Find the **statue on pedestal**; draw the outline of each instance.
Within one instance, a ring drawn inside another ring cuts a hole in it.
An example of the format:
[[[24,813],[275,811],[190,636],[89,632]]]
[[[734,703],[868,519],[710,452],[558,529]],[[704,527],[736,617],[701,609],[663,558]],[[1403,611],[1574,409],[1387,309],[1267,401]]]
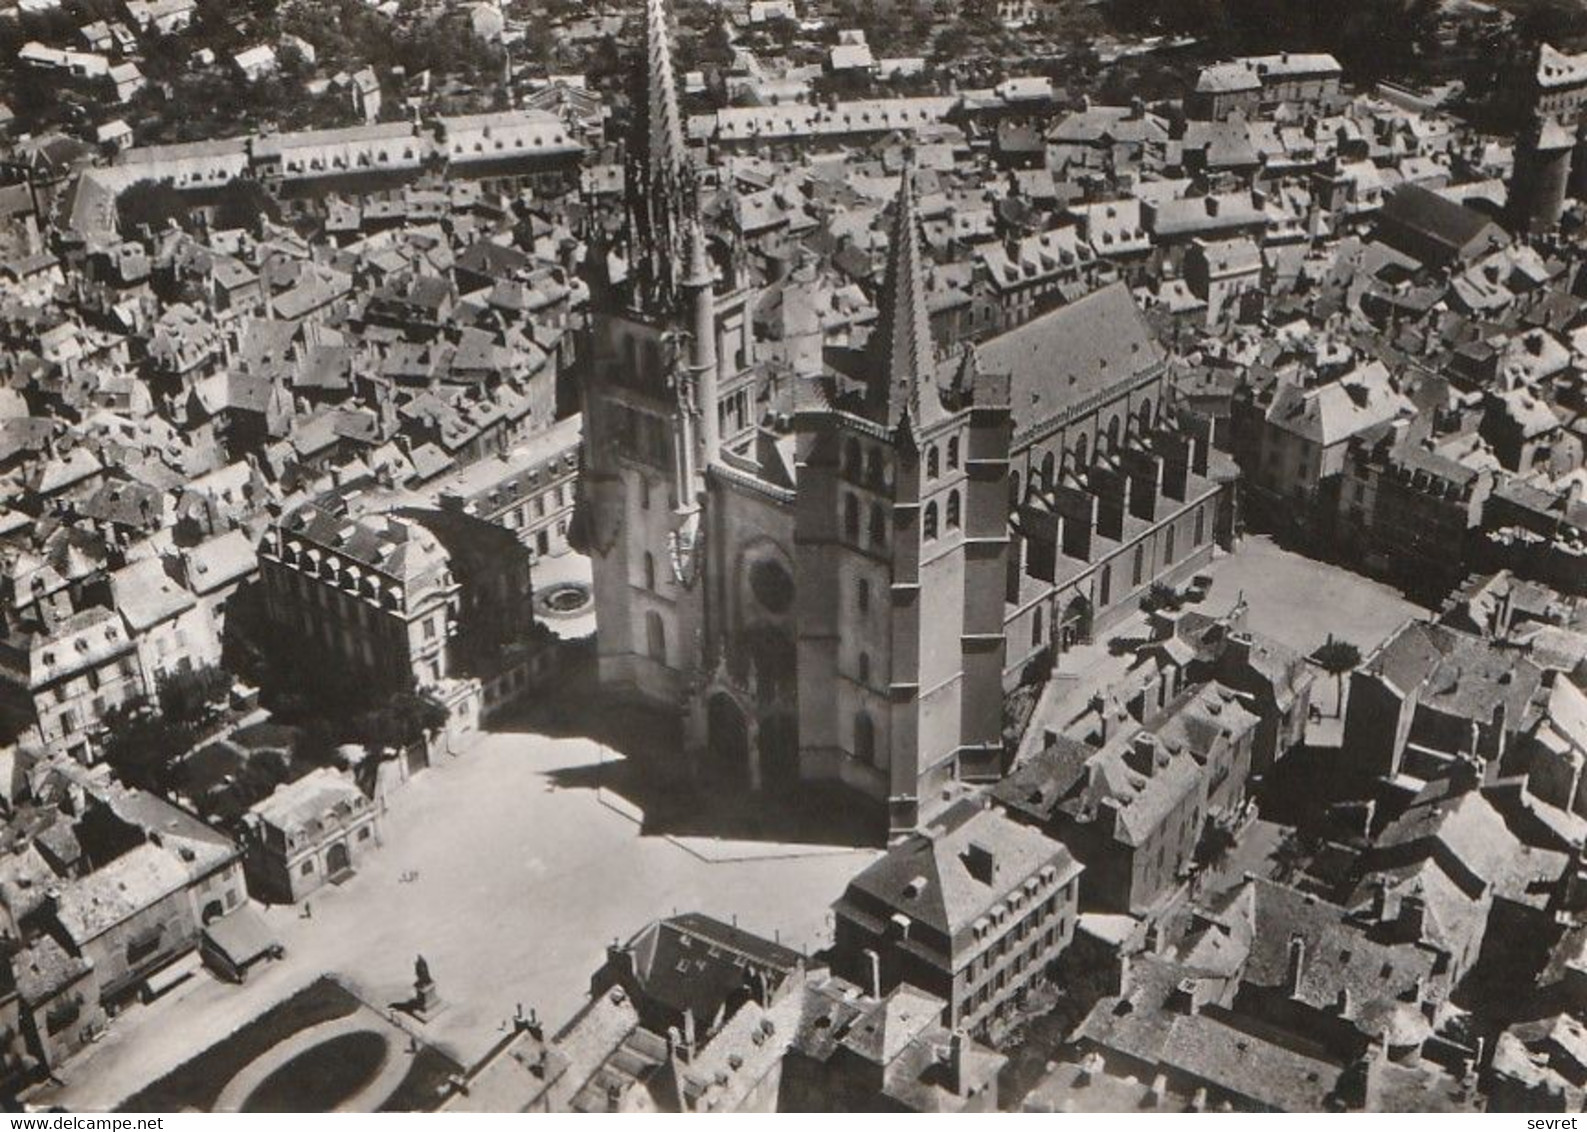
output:
[[[423,956],[418,955],[414,965],[414,997],[412,1001],[412,1014],[421,1021],[428,1021],[445,1006],[439,995],[427,962]]]

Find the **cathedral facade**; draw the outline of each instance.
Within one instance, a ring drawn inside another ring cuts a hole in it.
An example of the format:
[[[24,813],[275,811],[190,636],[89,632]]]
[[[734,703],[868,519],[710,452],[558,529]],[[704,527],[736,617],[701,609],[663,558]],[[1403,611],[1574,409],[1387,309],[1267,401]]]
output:
[[[1209,554],[1226,486],[1208,472],[1206,446],[1161,425],[1166,387],[1162,355],[1123,286],[1111,287],[952,357],[932,345],[914,187],[906,171],[893,207],[888,266],[873,331],[862,350],[827,350],[816,374],[758,357],[751,313],[757,291],[744,270],[707,235],[699,215],[699,174],[684,147],[664,0],[648,0],[645,82],[629,147],[624,232],[614,247],[592,251],[592,328],[584,395],[585,444],[580,526],[593,563],[599,675],[604,685],[680,712],[690,765],[755,790],[789,793],[810,782],[840,783],[873,803],[891,833],[916,828],[952,801],[958,783],[995,780],[1004,773],[1003,698],[1031,664],[1075,644],[1129,609],[1152,580],[1190,572]]]

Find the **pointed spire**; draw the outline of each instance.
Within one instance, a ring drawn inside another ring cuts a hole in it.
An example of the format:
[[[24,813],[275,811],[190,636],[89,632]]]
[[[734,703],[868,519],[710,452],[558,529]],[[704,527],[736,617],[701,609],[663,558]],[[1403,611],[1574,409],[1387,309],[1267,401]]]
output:
[[[679,110],[676,78],[672,55],[670,15],[665,0],[647,0],[646,23],[646,111],[648,130],[648,149],[652,165],[679,169],[686,159],[681,115]]]
[[[671,21],[666,0],[646,0],[646,42],[641,79],[634,89],[635,121],[626,156],[626,203],[629,270],[634,284],[633,300],[640,309],[658,315],[676,313],[681,299],[680,280],[687,264],[687,223],[698,215],[694,169],[685,144],[672,51]]]
[[[887,422],[894,425],[909,410],[918,418],[917,383],[928,375],[934,360],[926,295],[924,258],[920,243],[918,214],[915,197],[913,160],[906,164],[895,205],[887,270],[879,303],[878,321],[869,343],[871,370],[871,398],[875,406],[885,409]]]

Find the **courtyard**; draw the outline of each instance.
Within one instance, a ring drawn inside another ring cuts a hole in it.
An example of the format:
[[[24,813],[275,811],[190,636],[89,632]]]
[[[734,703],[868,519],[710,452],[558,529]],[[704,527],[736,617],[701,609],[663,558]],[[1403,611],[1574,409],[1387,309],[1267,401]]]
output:
[[[261,912],[287,951],[284,960],[255,969],[246,985],[234,986],[201,974],[156,1003],[132,1008],[112,1022],[107,1036],[67,1066],[63,1082],[31,1098],[36,1103],[85,1110],[109,1110],[176,1069],[197,1050],[214,1045],[329,973],[365,1002],[389,1009],[411,998],[415,957],[424,955],[447,1007],[420,1029],[425,1040],[462,1065],[472,1064],[499,1038],[520,1006],[556,1030],[584,1004],[587,984],[609,944],[674,911],[701,910],[811,953],[831,942],[827,908],[852,875],[873,859],[876,851],[644,834],[642,812],[598,786],[565,789],[557,784],[572,773],[621,758],[589,739],[502,732],[484,735],[471,749],[419,776],[395,797],[385,820],[382,849],[347,883],[315,893],[307,907],[279,906]]]
[[[1247,627],[1309,656],[1332,635],[1357,646],[1364,658],[1407,619],[1429,614],[1390,586],[1329,563],[1317,561],[1277,546],[1269,536],[1247,535],[1234,552],[1218,557],[1205,569],[1213,583],[1202,601],[1185,608],[1212,616],[1224,615],[1243,599],[1248,604]],[[1137,611],[1090,644],[1070,649],[1060,657],[1022,744],[1021,757],[1027,756],[1040,742],[1044,726],[1065,730],[1085,713],[1093,697],[1124,677],[1135,662],[1134,652],[1111,649],[1113,639],[1145,640],[1147,616]],[[1334,680],[1320,674],[1316,702],[1324,715],[1317,741],[1337,741],[1339,709]]]
[[[1215,616],[1226,612],[1243,597],[1249,606],[1248,627],[1291,647],[1303,655],[1310,655],[1331,636],[1354,643],[1366,655],[1408,618],[1428,615],[1427,611],[1390,586],[1332,564],[1311,559],[1277,546],[1269,536],[1251,535],[1244,538],[1235,552],[1215,561],[1207,571],[1214,580],[1205,600],[1192,608]]]

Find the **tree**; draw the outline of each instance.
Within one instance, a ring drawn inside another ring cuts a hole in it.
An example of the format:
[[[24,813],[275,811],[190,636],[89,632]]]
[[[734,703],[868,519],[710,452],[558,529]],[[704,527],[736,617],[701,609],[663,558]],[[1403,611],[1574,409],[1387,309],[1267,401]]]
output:
[[[1195,851],[1195,863],[1203,868],[1220,869],[1224,867],[1237,843],[1233,832],[1225,826],[1209,819],[1205,825]]]
[[[280,209],[275,200],[259,181],[248,178],[240,178],[227,183],[214,210],[214,227],[219,230],[245,229],[257,235],[260,231],[259,219],[264,217],[278,224],[281,219]]]
[[[1330,634],[1328,640],[1316,650],[1312,659],[1336,680],[1336,714],[1342,712],[1343,678],[1360,665],[1362,659],[1360,651],[1353,643],[1336,639]]]
[[[109,736],[104,747],[104,760],[115,770],[118,778],[127,785],[167,794],[172,786],[173,763],[190,749],[194,741],[195,729],[189,724],[172,721],[146,703],[139,701],[111,708],[104,717]]]
[[[1517,41],[1524,44],[1544,42],[1562,45],[1587,32],[1587,11],[1572,0],[1533,0],[1521,6],[1512,29],[1512,34]]]
[[[148,179],[132,183],[117,199],[118,228],[124,233],[132,233],[145,226],[153,231],[164,230],[173,220],[180,222],[186,218],[187,206],[180,194],[166,182]]]
[[[445,706],[429,694],[421,692],[402,692],[376,707],[355,717],[345,735],[345,741],[358,743],[371,747],[406,747],[444,728],[449,720],[449,714]]]
[[[1140,602],[1140,607],[1143,612],[1150,613],[1161,611],[1171,612],[1180,608],[1184,601],[1175,589],[1164,582],[1153,582]]]
[[[1301,837],[1298,830],[1290,830],[1284,834],[1282,839],[1271,855],[1273,866],[1273,879],[1283,884],[1290,884],[1298,874],[1304,871],[1309,862],[1314,850]]]
[[[171,673],[161,683],[159,689],[159,705],[162,714],[168,721],[179,724],[204,724],[215,716],[215,703],[224,701],[232,682],[229,674],[217,666],[210,665],[201,668]]]

